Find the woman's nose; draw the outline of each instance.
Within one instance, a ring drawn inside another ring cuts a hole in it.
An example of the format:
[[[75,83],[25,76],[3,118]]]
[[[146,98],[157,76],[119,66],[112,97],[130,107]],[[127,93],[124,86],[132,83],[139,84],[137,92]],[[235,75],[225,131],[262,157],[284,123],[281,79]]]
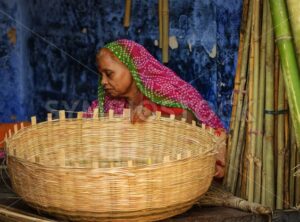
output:
[[[108,84],[107,79],[108,78],[104,75],[102,75],[101,82],[101,83],[103,86]]]

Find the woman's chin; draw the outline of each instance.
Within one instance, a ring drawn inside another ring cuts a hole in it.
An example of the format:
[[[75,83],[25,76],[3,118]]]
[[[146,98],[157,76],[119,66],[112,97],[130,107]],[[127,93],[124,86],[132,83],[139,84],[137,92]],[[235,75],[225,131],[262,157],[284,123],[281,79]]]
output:
[[[119,97],[118,93],[115,92],[111,90],[107,90],[106,92],[108,96],[109,95],[111,97],[115,97],[113,98],[118,97]]]

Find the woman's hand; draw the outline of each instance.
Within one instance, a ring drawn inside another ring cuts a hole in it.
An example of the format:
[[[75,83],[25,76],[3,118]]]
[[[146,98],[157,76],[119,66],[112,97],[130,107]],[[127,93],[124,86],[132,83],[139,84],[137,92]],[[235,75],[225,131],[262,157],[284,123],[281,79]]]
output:
[[[216,164],[215,166],[216,172],[214,176],[217,178],[223,178],[225,173],[225,164],[226,146],[226,138],[227,136],[225,132],[221,132],[220,136],[219,134],[220,142],[219,147],[217,149],[218,153],[216,155]]]
[[[131,123],[142,122],[146,121],[149,116],[151,116],[152,112],[148,109],[142,105],[139,105],[135,107],[131,110]]]

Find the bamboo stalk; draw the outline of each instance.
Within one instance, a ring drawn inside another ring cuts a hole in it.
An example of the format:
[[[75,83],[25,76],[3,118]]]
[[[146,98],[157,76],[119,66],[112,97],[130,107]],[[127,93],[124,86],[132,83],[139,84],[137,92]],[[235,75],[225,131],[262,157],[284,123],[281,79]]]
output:
[[[247,17],[249,5],[249,0],[244,0],[243,3],[242,19],[240,29],[239,47],[238,52],[238,57],[236,71],[235,76],[235,80],[233,94],[233,99],[231,116],[230,125],[230,133],[228,137],[227,148],[227,153],[230,154],[231,147],[232,143],[232,133],[234,129],[234,122],[236,114],[237,105],[238,97],[240,82],[241,69],[242,65],[243,52],[245,45],[244,43],[247,30],[247,21],[248,15]],[[225,174],[227,173],[228,167],[226,166]]]
[[[265,133],[264,137],[263,168],[265,172],[265,178],[264,185],[263,190],[264,188],[265,193],[264,195],[265,199],[263,203],[264,204],[272,208],[274,208],[275,181],[274,176],[274,159],[273,144],[274,138],[273,140],[274,134],[274,115],[266,113],[265,118]],[[274,39],[272,29],[272,23],[270,14],[268,8],[267,25],[267,30],[268,30],[267,34],[266,55],[266,90],[265,107],[266,111],[272,112],[274,109],[274,63],[273,65],[274,59]]]
[[[125,28],[128,28],[130,24],[131,7],[131,0],[126,0],[125,3],[125,11],[123,24]]]
[[[261,21],[260,10],[260,0],[254,0],[254,13],[253,29],[254,53],[253,88],[253,122],[251,132],[251,139],[250,143],[251,147],[251,154],[254,158],[254,175],[251,186],[254,186],[254,191],[253,202],[256,198],[258,200],[255,202],[260,202],[261,190],[260,176],[261,174],[260,168],[261,164],[261,159],[257,158],[256,151],[257,132],[258,118],[258,102],[257,104],[258,98],[259,85],[260,57],[260,25]]]
[[[162,29],[163,27],[162,34],[163,39],[162,48],[162,59],[163,63],[168,63],[169,58],[168,54],[169,36],[169,1],[167,0],[162,0]]]
[[[300,98],[299,100],[300,92],[300,76],[298,68],[296,58],[296,54],[293,45],[291,33],[289,28],[288,17],[286,8],[284,0],[270,0],[270,3],[276,38],[276,42],[278,46],[280,54],[281,62],[284,72],[284,77],[287,95],[288,95],[288,99],[290,111],[293,123],[296,133],[295,133],[297,145],[300,147]]]
[[[297,173],[298,172],[295,179],[295,205],[299,207],[297,208],[300,209],[300,167],[299,169],[300,165],[300,150],[298,146],[297,153],[297,163],[298,169]]]
[[[300,66],[300,14],[299,16],[300,7],[299,0],[286,0],[289,16],[289,17],[291,24],[291,28],[293,33],[293,37],[294,43],[296,47],[296,52],[298,63],[299,68]]]
[[[237,193],[237,185],[236,185],[238,178],[239,175],[242,175],[243,172],[240,172],[239,167],[240,163],[244,162],[243,161],[243,156],[245,144],[244,144],[246,129],[246,119],[247,115],[248,99],[247,94],[244,99],[243,106],[241,121],[240,128],[238,129],[240,134],[239,137],[237,145],[236,157],[232,164],[233,164],[234,169],[236,169],[235,173],[233,175],[231,188],[231,192],[233,193]]]
[[[247,158],[249,161],[249,167],[248,182],[247,180],[248,186],[248,201],[253,202],[254,200],[254,179],[255,181],[254,174],[254,155],[255,155],[252,144],[253,142],[253,131],[254,119],[253,117],[255,116],[254,112],[254,102],[255,104],[254,97],[254,81],[255,59],[255,25],[256,17],[258,17],[257,4],[257,0],[253,0],[253,17],[251,29],[251,46],[250,50],[249,67],[249,80],[248,95],[249,99],[248,112],[248,122],[247,141],[248,151]]]
[[[245,161],[244,160],[245,148],[245,144],[246,126],[246,120],[245,122],[245,126],[243,138],[241,138],[241,144],[242,150],[239,163],[239,174],[237,183],[237,187],[235,191],[235,195],[241,197],[246,196],[245,193],[241,193],[243,192],[243,185],[242,183],[243,175],[247,175],[247,171],[244,171],[244,165],[243,165]],[[247,108],[245,111],[245,117],[247,112]],[[244,199],[246,199],[245,197]]]
[[[279,56],[279,52],[277,47],[275,47],[275,51],[274,74],[274,106],[277,111],[278,105],[278,95],[279,79],[280,65]],[[274,127],[275,125],[274,133],[274,137],[277,138],[277,132],[278,126],[277,128],[278,122],[278,115],[274,115]],[[277,140],[274,141],[274,146],[275,156],[277,157]],[[275,165],[277,161],[277,159],[276,157],[275,159]]]
[[[291,172],[289,177],[289,181],[290,199],[290,206],[295,206],[296,202],[295,203],[296,195],[296,188],[295,184],[296,182],[294,174],[296,165],[297,165],[297,149],[294,132],[293,128],[290,132],[290,153],[291,151],[290,160],[290,166]],[[291,127],[293,127],[292,125]]]
[[[228,166],[227,175],[224,180],[224,183],[225,187],[230,188],[232,185],[232,176],[234,172],[236,169],[233,168],[233,164],[231,162],[235,160],[239,131],[239,128],[241,116],[244,97],[245,94],[243,93],[245,89],[246,82],[247,76],[248,56],[249,50],[250,33],[251,28],[252,12],[253,7],[252,6],[252,1],[254,0],[250,0],[249,5],[247,24],[245,36],[245,46],[243,50],[242,59],[240,78],[240,83],[239,88],[238,99],[236,110],[236,117],[234,120],[234,129],[232,139],[231,151],[229,157],[226,164]]]
[[[284,188],[283,186],[284,193],[283,208],[285,209],[290,208],[289,201],[290,192],[289,187],[289,177],[291,170],[289,167],[290,163],[290,149],[288,149],[289,147],[290,142],[289,138],[290,130],[290,122],[291,122],[288,114],[286,112],[283,118],[284,118],[284,148],[285,152],[284,159],[284,179],[283,184],[284,182]],[[288,103],[287,98],[285,92],[284,101],[284,110],[288,110]],[[283,71],[282,74],[284,74]]]
[[[257,132],[258,134],[256,142],[256,158],[260,164],[256,164],[257,167],[256,172],[256,182],[260,185],[259,192],[260,190],[260,195],[256,194],[254,200],[256,202],[260,203],[261,201],[261,197],[262,175],[262,163],[263,135],[264,112],[265,106],[264,108],[265,98],[265,78],[266,48],[266,44],[267,22],[267,6],[266,1],[263,1],[263,9],[262,28],[260,56],[260,62],[259,85],[258,107],[257,116]],[[258,186],[255,191],[258,192]]]
[[[159,48],[162,48],[163,36],[162,38],[163,34],[163,30],[162,17],[162,1],[164,0],[159,0],[158,3],[159,24]]]
[[[284,133],[284,115],[278,115],[278,119],[277,124],[278,122],[277,129],[277,150],[278,148],[277,155],[277,180],[276,205],[276,209],[283,209],[283,199],[284,175],[284,160],[285,154]],[[281,71],[279,74],[278,96],[277,112],[284,109],[284,85],[283,74]]]

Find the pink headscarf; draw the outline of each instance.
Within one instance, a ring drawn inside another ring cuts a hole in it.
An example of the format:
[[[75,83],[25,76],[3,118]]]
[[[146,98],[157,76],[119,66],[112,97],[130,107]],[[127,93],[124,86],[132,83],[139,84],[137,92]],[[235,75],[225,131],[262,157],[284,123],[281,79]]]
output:
[[[162,64],[157,60],[141,45],[131,40],[122,39],[108,44],[103,48],[106,48],[113,52],[116,57],[128,67],[138,87],[143,94],[153,102],[160,105],[170,107],[178,107],[192,111],[198,120],[203,123],[214,128],[224,128],[223,124],[215,113],[211,109],[206,101],[202,97],[196,89],[176,75],[172,70]],[[104,90],[100,84],[99,88],[98,97],[99,103],[95,100],[87,112],[92,112],[100,103],[100,111],[102,103],[102,111],[106,112],[110,109],[114,109],[115,113],[121,114],[127,105],[127,101],[124,99],[113,98],[105,94]]]

